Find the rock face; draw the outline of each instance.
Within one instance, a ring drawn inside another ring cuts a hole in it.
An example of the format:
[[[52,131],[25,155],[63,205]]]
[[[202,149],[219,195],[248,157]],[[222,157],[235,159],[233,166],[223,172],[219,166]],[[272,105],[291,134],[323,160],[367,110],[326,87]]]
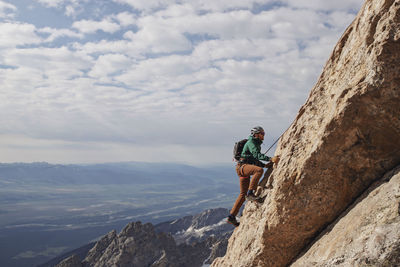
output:
[[[400,218],[399,214],[400,190],[400,166],[394,170],[389,172],[383,179],[374,185],[357,200],[355,204],[350,207],[341,218],[325,231],[317,240],[309,250],[292,265],[293,267],[314,266],[393,266],[400,264]]]
[[[230,238],[227,252],[225,256],[214,261],[212,266],[287,266],[326,226],[332,222],[365,190],[375,181],[400,163],[400,0],[367,0],[357,16],[338,42],[319,79],[291,126],[280,139],[276,153],[281,156],[281,160],[272,173],[273,187],[269,192],[263,204],[247,203],[240,224]]]

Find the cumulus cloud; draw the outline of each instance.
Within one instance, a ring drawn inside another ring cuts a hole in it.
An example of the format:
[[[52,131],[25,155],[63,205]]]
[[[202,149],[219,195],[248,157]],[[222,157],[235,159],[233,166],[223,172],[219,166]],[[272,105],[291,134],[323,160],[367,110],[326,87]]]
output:
[[[58,7],[62,4],[68,0],[34,0],[46,6],[51,7]]]
[[[48,37],[45,38],[44,42],[52,42],[59,38],[65,37],[74,38],[78,38],[80,39],[84,37],[84,35],[75,31],[68,29],[59,29],[48,27],[43,27],[45,28],[38,29],[37,32],[48,34]]]
[[[117,23],[113,22],[110,18],[107,18],[100,21],[89,20],[85,20],[75,21],[72,26],[72,27],[78,30],[83,33],[94,33],[98,31],[101,31],[109,33],[113,33],[119,30],[121,26]]]
[[[139,48],[134,44],[129,41],[124,39],[115,41],[109,40],[104,40],[94,42],[78,43],[76,42],[71,45],[77,50],[87,54],[110,53],[123,53],[130,56],[135,56],[139,57],[143,50],[139,51],[135,48]]]
[[[101,82],[112,82],[112,76],[128,69],[132,63],[132,60],[126,56],[122,54],[106,54],[98,57],[98,58],[88,74],[90,76],[95,78]]]
[[[64,12],[66,16],[75,17],[77,14],[82,12],[82,5],[91,0],[34,0],[46,7],[56,8],[60,9],[64,9]]]
[[[362,1],[356,0],[338,0],[334,1],[314,0],[282,0],[282,2],[287,4],[292,7],[299,8],[309,9],[314,10],[323,10],[327,11],[338,10],[349,10],[358,11],[361,5]]]
[[[193,3],[197,10],[204,10],[216,12],[231,10],[236,9],[252,9],[253,6],[257,4],[270,4],[274,2],[274,1],[269,0],[265,1],[253,0],[227,0],[215,1],[211,2],[204,0],[197,0]]]
[[[58,78],[68,79],[76,75],[82,75],[82,71],[90,66],[91,57],[85,55],[73,52],[66,47],[54,48],[47,48],[41,47],[39,48],[35,48],[13,49],[4,56],[4,62],[7,64],[22,67],[26,67],[38,70],[42,70],[47,77],[53,74],[61,75],[56,77]]]
[[[133,25],[136,23],[136,17],[134,14],[127,12],[122,12],[117,14],[112,16],[112,17],[118,21],[120,25],[124,27],[128,26]]]
[[[137,33],[128,32],[123,36],[131,40],[131,43],[136,43],[135,47],[136,46],[150,53],[170,53],[175,52],[186,51],[191,50],[192,46],[190,42],[183,34],[183,33],[175,29],[172,29],[164,25],[156,24],[146,24],[146,26]]]
[[[75,17],[77,14],[82,12],[83,11],[81,7],[79,2],[76,0],[71,2],[65,6],[65,15],[66,15],[70,17]]]
[[[12,47],[20,45],[35,44],[39,43],[43,40],[36,34],[36,28],[33,24],[22,23],[6,22],[4,23],[0,23],[0,47]]]

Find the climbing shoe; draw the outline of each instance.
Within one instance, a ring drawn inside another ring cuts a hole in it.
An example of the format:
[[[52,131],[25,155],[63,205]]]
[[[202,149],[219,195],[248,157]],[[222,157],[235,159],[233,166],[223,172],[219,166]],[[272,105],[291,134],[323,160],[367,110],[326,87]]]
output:
[[[229,223],[235,226],[235,227],[239,226],[240,223],[238,222],[237,221],[235,216],[231,215],[229,217],[228,215],[227,222]]]
[[[250,201],[254,201],[259,199],[258,197],[254,195],[254,192],[250,192],[246,195],[246,199]]]

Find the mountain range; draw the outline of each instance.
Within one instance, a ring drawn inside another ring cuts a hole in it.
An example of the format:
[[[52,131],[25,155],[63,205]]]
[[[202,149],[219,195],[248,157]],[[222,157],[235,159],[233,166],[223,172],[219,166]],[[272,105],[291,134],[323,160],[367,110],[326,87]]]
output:
[[[226,219],[229,210],[222,208],[210,209],[195,215],[186,216],[182,218],[153,225],[149,223],[143,224],[139,221],[130,223],[118,234],[113,230],[101,238],[98,242],[92,243],[56,258],[37,267],[51,267],[55,265],[59,267],[100,266],[201,266],[209,264],[217,257],[223,256],[225,253],[228,239],[233,231],[233,226],[227,224]]]

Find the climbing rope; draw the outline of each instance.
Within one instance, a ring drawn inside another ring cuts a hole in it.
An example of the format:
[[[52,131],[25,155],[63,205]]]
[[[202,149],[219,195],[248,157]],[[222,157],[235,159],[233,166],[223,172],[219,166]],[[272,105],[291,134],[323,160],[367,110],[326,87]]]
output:
[[[267,150],[264,154],[267,154],[269,151],[278,141],[283,135],[292,125],[294,122],[294,120],[285,131],[278,137],[275,141]]]

